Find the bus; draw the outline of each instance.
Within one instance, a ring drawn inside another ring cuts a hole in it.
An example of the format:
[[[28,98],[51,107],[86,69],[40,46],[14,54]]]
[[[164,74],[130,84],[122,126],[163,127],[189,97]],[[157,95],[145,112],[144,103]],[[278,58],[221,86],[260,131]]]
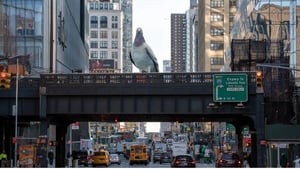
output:
[[[148,156],[147,147],[146,145],[131,145],[130,148],[130,152],[129,163],[130,165],[135,164],[143,164],[147,165],[149,163],[148,158],[149,160]]]

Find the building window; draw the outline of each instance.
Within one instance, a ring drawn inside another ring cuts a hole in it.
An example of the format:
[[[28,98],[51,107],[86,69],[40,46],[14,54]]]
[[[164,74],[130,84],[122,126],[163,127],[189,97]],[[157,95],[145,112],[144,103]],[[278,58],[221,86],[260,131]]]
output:
[[[118,31],[112,31],[111,38],[114,39],[118,39]]]
[[[94,8],[94,2],[91,2],[90,5],[90,10],[93,10]]]
[[[211,36],[223,36],[224,34],[224,29],[222,28],[211,27],[211,34],[210,32]]]
[[[112,16],[112,21],[118,21],[118,16]]]
[[[224,7],[224,0],[211,0],[210,5],[212,8],[217,8]]]
[[[91,51],[90,56],[91,59],[98,59],[98,52],[96,51]]]
[[[108,3],[105,3],[104,5],[104,9],[107,10],[108,10]]]
[[[90,43],[90,47],[93,48],[98,48],[98,42],[96,41],[91,41]]]
[[[91,22],[90,20],[91,28],[97,28],[98,26],[98,20],[97,16],[91,16]]]
[[[108,55],[108,52],[106,51],[100,51],[100,57],[99,55],[100,59],[107,59]]]
[[[222,42],[211,42],[210,47],[211,50],[223,50],[224,48],[224,43]]]
[[[90,34],[91,38],[98,38],[98,31],[91,31]]]
[[[116,51],[114,51],[110,54],[112,54],[112,59],[118,59],[118,52]]]
[[[100,48],[108,48],[108,42],[106,41],[100,41]]]
[[[100,19],[100,27],[103,28],[107,28],[107,22],[108,24],[107,17],[108,16],[101,16]]]
[[[107,31],[101,31],[100,34],[100,38],[107,39],[108,38],[108,34]]]
[[[118,41],[112,41],[112,47],[113,49],[117,49],[118,47]]]
[[[219,21],[223,21],[224,20],[224,16],[221,14],[215,13],[211,13],[211,21],[214,22]]]
[[[224,61],[223,57],[219,56],[215,57],[210,58],[211,64],[212,65],[224,65]]]
[[[113,4],[111,2],[109,5],[109,10],[113,10]]]
[[[118,27],[118,23],[112,23],[112,28],[117,29]]]
[[[229,6],[231,7],[236,6],[236,0],[229,0]]]
[[[230,13],[229,16],[229,22],[233,22],[234,20],[235,15],[232,13]]]

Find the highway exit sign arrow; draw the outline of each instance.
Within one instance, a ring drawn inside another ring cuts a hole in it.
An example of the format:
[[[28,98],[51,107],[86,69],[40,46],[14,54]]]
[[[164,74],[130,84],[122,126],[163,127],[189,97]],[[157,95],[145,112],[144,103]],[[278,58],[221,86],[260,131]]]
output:
[[[213,75],[213,101],[216,102],[247,102],[248,100],[248,89],[247,74],[217,74]]]

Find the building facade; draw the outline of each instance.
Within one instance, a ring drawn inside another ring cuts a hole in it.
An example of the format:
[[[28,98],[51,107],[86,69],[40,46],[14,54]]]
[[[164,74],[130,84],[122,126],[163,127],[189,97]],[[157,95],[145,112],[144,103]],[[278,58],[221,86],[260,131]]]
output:
[[[31,76],[39,76],[40,73],[63,73],[88,72],[88,47],[86,42],[87,36],[87,5],[85,0],[51,0],[53,1],[37,0],[32,1],[24,0],[0,0],[0,63],[1,71],[7,71],[15,76],[17,72],[16,69],[10,69],[11,66],[16,67],[18,59],[19,75],[23,75],[22,79]],[[47,152],[49,149],[47,142],[38,143],[41,129],[40,122],[27,122],[17,121],[16,127],[17,134],[10,128],[13,124],[8,124],[6,117],[1,117],[1,127],[5,132],[13,137],[16,135],[18,147],[25,145],[37,145],[39,149],[39,167],[47,167]],[[0,147],[3,148],[11,159],[19,155],[17,151],[13,151],[16,144],[11,143],[12,138],[5,138],[0,140]],[[52,129],[53,125],[49,125],[48,140],[55,140],[55,134]]]
[[[238,0],[203,0],[198,2],[199,35],[199,39],[198,50],[199,54],[198,59],[199,57],[198,64],[198,71],[203,71],[207,72],[216,71],[220,71],[220,70],[224,64],[225,49],[229,46],[230,42],[230,32],[232,28],[233,23],[233,19],[236,13],[238,4],[237,5]]]
[[[89,71],[92,73],[122,73],[123,71],[123,13],[121,9],[121,2],[117,0],[113,0],[109,1],[90,1],[89,4],[89,67]]]
[[[40,0],[32,1],[2,0],[0,3],[0,48],[1,65],[5,67],[16,63],[16,59],[7,59],[18,55],[20,63],[25,67],[21,74],[27,75],[32,74],[32,75],[47,72],[51,72],[64,73],[77,71],[84,72],[88,71],[87,63],[88,55],[85,43],[86,22],[84,14],[87,14],[84,0],[68,1],[70,0],[58,1],[46,1]],[[72,29],[77,31],[67,31]]]
[[[169,60],[163,60],[163,72],[171,72],[171,61]]]
[[[186,34],[187,28],[186,30],[187,25],[186,18],[186,14],[171,14],[171,72],[186,72],[186,55],[187,45]]]
[[[123,73],[131,73],[132,71],[132,63],[129,57],[129,55],[132,45],[132,41],[133,37],[132,32],[132,0],[121,0],[122,4],[122,6],[121,8],[124,16],[123,19]]]

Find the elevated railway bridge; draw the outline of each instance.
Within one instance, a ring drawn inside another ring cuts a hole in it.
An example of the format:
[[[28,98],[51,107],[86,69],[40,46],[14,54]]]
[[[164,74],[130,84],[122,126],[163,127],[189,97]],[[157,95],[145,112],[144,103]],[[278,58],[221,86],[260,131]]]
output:
[[[252,136],[252,149],[253,165],[259,167],[265,167],[265,146],[260,144],[260,141],[264,140],[265,135],[264,112],[264,100],[262,92],[257,92],[255,72],[219,72],[215,73],[211,72],[207,73],[150,73],[98,74],[42,74],[38,77],[26,77],[19,79],[18,112],[19,130],[23,127],[21,122],[36,121],[40,122],[39,137],[45,138],[49,137],[48,129],[50,124],[56,126],[55,138],[58,143],[56,147],[56,167],[65,167],[65,148],[67,128],[69,124],[79,121],[93,121],[114,122],[115,120],[129,122],[149,122],[153,121],[168,122],[176,121],[183,122],[229,122],[235,126],[238,137],[238,142],[239,152],[242,153],[242,131],[245,126],[249,126]],[[12,158],[14,144],[10,142],[14,135],[15,117],[13,113],[16,97],[15,79],[13,79],[11,88],[7,90],[0,90],[0,119],[3,130],[1,138],[5,138],[1,143],[1,147],[11,147],[7,152]],[[41,166],[46,166],[46,152],[47,142],[40,142]],[[223,88],[225,93],[219,93]],[[240,91],[245,97],[240,97]],[[239,87],[231,87],[237,85]]]

